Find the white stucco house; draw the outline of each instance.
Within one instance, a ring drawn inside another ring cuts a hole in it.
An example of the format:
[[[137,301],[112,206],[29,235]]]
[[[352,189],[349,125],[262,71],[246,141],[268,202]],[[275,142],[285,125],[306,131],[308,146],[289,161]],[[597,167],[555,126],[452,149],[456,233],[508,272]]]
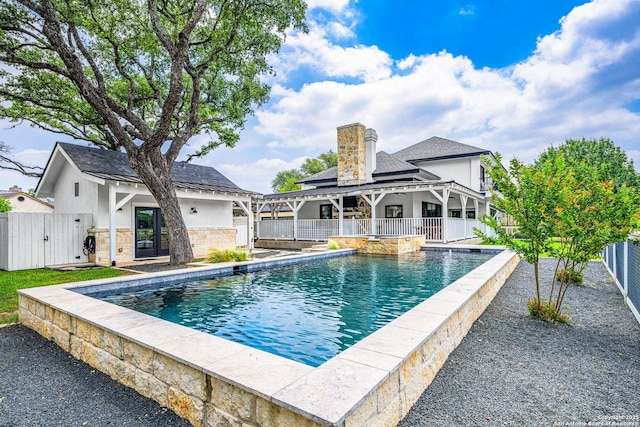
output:
[[[54,197],[57,213],[84,213],[92,215],[92,226],[86,234],[95,238],[95,253],[90,255],[89,260],[101,265],[114,265],[131,261],[168,255],[168,240],[161,213],[152,195],[130,167],[126,153],[58,142],[55,146],[36,189],[37,197]],[[204,256],[211,247],[223,249],[236,247],[236,229],[233,224],[234,206],[251,217],[251,199],[256,193],[241,189],[214,168],[176,161],[172,171],[172,178],[196,258]],[[246,221],[248,229],[246,235],[252,236],[253,221]],[[252,242],[248,236],[246,244],[250,249]]]
[[[24,212],[47,213],[52,213],[54,210],[54,206],[47,201],[36,198],[26,193],[19,187],[14,185],[7,190],[0,190],[0,197],[5,199],[11,204],[12,212]]]
[[[337,145],[338,165],[297,182],[303,186],[299,191],[269,194],[257,202],[257,211],[277,213],[286,206],[293,214],[293,221],[261,221],[262,215],[258,215],[257,236],[261,239],[326,240],[330,235],[404,235],[423,234],[426,241],[439,242],[457,241],[474,237],[473,227],[485,228],[477,219],[484,214],[495,215],[495,211],[490,202],[490,182],[482,156],[496,159],[489,150],[434,136],[393,153],[376,152],[377,133],[360,123],[337,127]]]

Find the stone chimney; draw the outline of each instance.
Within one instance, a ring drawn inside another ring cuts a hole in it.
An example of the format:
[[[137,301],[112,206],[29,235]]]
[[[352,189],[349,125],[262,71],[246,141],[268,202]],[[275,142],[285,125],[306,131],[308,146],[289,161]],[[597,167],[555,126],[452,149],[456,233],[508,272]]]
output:
[[[378,138],[377,134],[375,130],[370,128],[364,132],[365,148],[366,153],[365,158],[365,166],[366,182],[369,183],[373,182],[373,179],[372,175],[376,168],[376,143]]]
[[[338,177],[338,186],[357,185],[362,184],[366,182],[366,164],[365,130],[365,126],[358,123],[337,127],[337,137]]]
[[[9,188],[9,192],[16,193],[20,193],[22,192],[22,188],[16,185],[13,185],[13,186]]]

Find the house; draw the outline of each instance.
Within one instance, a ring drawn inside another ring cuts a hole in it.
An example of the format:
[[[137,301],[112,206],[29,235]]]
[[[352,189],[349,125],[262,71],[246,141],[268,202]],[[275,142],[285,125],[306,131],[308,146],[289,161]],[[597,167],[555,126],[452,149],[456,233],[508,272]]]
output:
[[[9,202],[12,208],[12,212],[27,212],[46,213],[50,213],[54,211],[54,206],[46,200],[42,200],[31,196],[23,191],[20,187],[14,185],[6,191],[0,191],[0,196]]]
[[[37,197],[55,197],[56,213],[92,213],[93,225],[86,233],[95,239],[95,252],[88,259],[101,265],[114,265],[135,260],[169,255],[167,233],[160,210],[153,196],[131,168],[126,153],[58,142],[55,146],[36,189]],[[214,168],[176,161],[172,170],[172,178],[195,255],[202,258],[211,247],[223,249],[236,247],[236,232],[233,214],[234,206],[238,207],[251,217],[251,198],[257,194],[240,188]],[[246,221],[247,232],[244,236],[252,236],[253,221]],[[252,240],[247,238],[246,245],[251,248]]]
[[[473,227],[485,228],[477,219],[482,215],[496,213],[489,201],[491,184],[482,155],[495,159],[489,150],[438,137],[429,138],[394,153],[376,151],[377,133],[360,123],[337,127],[337,144],[338,166],[301,180],[302,190],[265,195],[257,204],[257,211],[262,212],[267,205],[270,212],[278,212],[286,205],[293,213],[293,221],[257,221],[257,235],[259,239],[325,240],[331,235],[387,235],[394,234],[412,235],[417,234],[424,235],[427,241],[446,242],[474,238]]]

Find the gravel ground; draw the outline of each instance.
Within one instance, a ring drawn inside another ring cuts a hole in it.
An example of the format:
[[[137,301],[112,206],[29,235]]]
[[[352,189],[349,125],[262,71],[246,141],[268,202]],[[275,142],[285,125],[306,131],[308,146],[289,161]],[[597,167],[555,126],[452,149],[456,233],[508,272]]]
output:
[[[563,307],[571,317],[570,325],[551,325],[528,317],[524,302],[535,293],[532,265],[522,262],[482,316],[476,322],[461,344],[450,356],[442,369],[399,426],[534,426],[587,425],[640,426],[640,326],[626,306],[620,293],[600,262],[592,262],[585,272],[585,287],[573,286],[568,290]],[[541,262],[541,283],[550,283],[554,261],[546,259]]]
[[[188,422],[155,402],[116,382],[107,376],[74,358],[54,344],[24,326],[14,325],[0,328],[0,427],[26,427],[125,426],[129,427],[190,426]]]
[[[433,382],[399,426],[524,426],[585,425],[590,421],[595,425],[640,426],[640,328],[601,263],[592,263],[586,271],[585,286],[568,289],[564,310],[572,317],[570,325],[555,326],[529,319],[524,303],[534,292],[532,266],[522,262],[487,310],[474,325],[459,347],[453,352]],[[169,410],[121,385],[64,352],[55,345],[23,326],[15,325],[0,329],[0,427],[67,426],[189,426]],[[543,284],[549,281],[552,260],[543,260],[541,268]]]

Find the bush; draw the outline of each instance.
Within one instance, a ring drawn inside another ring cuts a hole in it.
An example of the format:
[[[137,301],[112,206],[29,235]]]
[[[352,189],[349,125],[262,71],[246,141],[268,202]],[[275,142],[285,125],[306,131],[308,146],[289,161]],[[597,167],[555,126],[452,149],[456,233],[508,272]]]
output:
[[[209,263],[232,262],[237,262],[246,261],[249,259],[249,255],[247,251],[243,249],[225,249],[223,250],[215,248],[212,248],[209,252],[205,260],[205,261]]]
[[[560,323],[569,323],[569,316],[562,314],[558,309],[554,303],[540,302],[535,297],[528,300],[526,304],[531,317],[555,324]]]
[[[340,249],[340,246],[335,242],[330,242],[327,247],[328,247],[329,250],[336,250]]]
[[[580,272],[573,269],[560,269],[556,271],[555,280],[562,283],[574,283],[578,285],[583,285],[583,274]]]

